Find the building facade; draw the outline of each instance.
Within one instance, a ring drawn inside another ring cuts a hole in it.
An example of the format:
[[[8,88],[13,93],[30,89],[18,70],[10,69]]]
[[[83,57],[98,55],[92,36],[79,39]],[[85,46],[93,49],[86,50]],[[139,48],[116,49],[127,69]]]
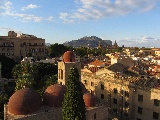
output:
[[[160,120],[160,81],[156,79],[151,78],[131,77],[123,77],[118,74],[111,71],[105,68],[98,70],[95,74],[87,72],[87,70],[82,70],[81,77],[82,81],[88,90],[95,95],[98,99],[100,104],[102,104],[108,107],[109,113],[109,119],[118,118],[116,119],[123,120]]]
[[[36,59],[39,59],[44,58],[45,54],[45,40],[41,38],[37,38],[37,37],[32,35],[22,34],[18,36],[16,35],[18,34],[13,31],[9,31],[8,34],[8,36],[0,36],[0,55],[5,55],[7,57],[14,59],[16,61],[20,61],[23,57],[32,56]]]

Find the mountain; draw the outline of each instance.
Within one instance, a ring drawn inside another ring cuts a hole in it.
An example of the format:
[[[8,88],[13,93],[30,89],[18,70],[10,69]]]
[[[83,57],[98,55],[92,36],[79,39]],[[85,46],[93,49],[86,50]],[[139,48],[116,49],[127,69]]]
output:
[[[79,47],[94,47],[92,48],[98,47],[99,43],[100,40],[100,42],[103,47],[108,46],[112,46],[112,41],[110,40],[102,40],[102,39],[95,36],[87,37],[88,36],[81,38],[77,40],[68,41],[62,44],[66,46]]]

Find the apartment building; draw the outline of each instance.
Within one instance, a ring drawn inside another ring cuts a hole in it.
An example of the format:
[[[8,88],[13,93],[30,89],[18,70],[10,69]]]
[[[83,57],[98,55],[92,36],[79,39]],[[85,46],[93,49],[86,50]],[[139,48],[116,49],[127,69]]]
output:
[[[109,114],[108,116],[110,120],[114,118],[116,118],[120,120],[160,120],[160,81],[157,79],[151,78],[131,77],[123,77],[121,76],[117,73],[111,71],[105,68],[101,69],[100,69],[95,73],[88,72],[87,70],[83,69],[81,73],[81,79],[87,89],[97,97],[99,103],[108,107]]]
[[[7,57],[14,59],[15,61],[19,61],[24,57],[31,56],[35,58],[35,59],[39,59],[44,58],[45,54],[45,39],[39,38],[35,37],[37,36],[25,34],[21,34],[18,36],[16,35],[18,34],[13,31],[9,31],[8,34],[8,36],[0,36],[0,55],[5,55]]]

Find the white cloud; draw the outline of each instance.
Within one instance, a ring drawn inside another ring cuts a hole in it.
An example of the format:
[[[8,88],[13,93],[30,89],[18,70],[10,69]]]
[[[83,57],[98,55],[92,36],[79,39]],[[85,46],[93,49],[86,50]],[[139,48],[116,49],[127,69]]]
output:
[[[22,7],[21,11],[22,10],[31,9],[35,9],[41,7],[36,5],[30,4],[25,7]]]
[[[71,13],[64,13],[68,15],[66,17],[65,15],[65,20],[63,15],[65,14],[60,13],[60,19],[67,21],[78,19],[79,20],[87,20],[91,19],[93,19],[91,20],[104,18],[111,17],[125,15],[133,12],[137,13],[149,11],[155,8],[156,4],[159,1],[157,0],[117,0],[113,1],[109,0],[75,0],[75,3],[78,4],[79,7]]]
[[[3,10],[2,14],[1,12],[2,15],[11,16],[15,18],[19,18],[22,22],[40,22],[45,20],[50,21],[51,21],[52,17],[51,15],[49,18],[45,18],[38,16],[29,14],[25,14],[19,13],[15,11],[12,10],[12,2],[8,1],[7,1],[5,2],[0,6],[0,10]],[[29,9],[30,8],[35,8],[35,6],[34,5],[30,5]]]
[[[60,13],[60,17],[59,18],[63,20],[63,23],[70,23],[74,22],[74,20],[70,20],[66,18],[69,16],[67,13]]]
[[[141,36],[141,38],[139,39],[132,39],[126,38],[128,39],[120,40],[118,41],[118,45],[121,45],[119,46],[123,45],[127,47],[136,47],[134,46],[141,47],[145,47],[143,46],[148,47],[159,47],[160,43],[160,39],[155,38],[151,37]]]

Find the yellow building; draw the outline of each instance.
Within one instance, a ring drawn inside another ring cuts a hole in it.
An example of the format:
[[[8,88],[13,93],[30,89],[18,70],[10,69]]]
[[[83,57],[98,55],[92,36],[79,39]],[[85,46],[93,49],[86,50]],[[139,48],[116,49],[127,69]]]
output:
[[[36,36],[32,35],[22,34],[18,36],[16,35],[18,34],[13,31],[9,31],[8,34],[8,36],[0,36],[0,55],[5,55],[7,57],[14,59],[14,60],[19,62],[23,57],[32,56],[36,59],[39,59],[44,58],[45,54],[45,40],[41,38],[37,38]]]
[[[123,77],[118,74],[111,71],[105,68],[99,70],[95,73],[94,74],[90,72],[89,72],[85,69],[82,70],[81,77],[82,81],[88,90],[92,93],[99,99],[99,103],[108,107],[109,113],[108,117],[111,119],[116,118],[120,120],[160,120],[160,81],[156,79],[150,78],[130,77]]]

